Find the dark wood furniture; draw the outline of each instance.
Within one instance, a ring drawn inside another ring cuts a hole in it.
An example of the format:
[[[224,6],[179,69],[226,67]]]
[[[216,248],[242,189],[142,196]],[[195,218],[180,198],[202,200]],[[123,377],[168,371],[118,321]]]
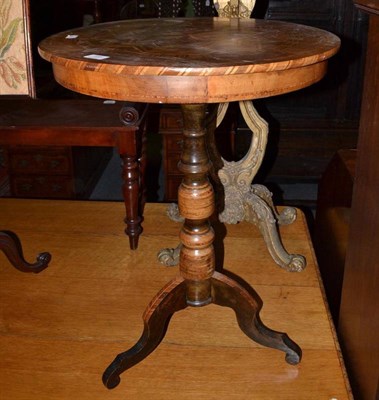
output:
[[[1,103],[2,111],[0,118],[0,144],[11,146],[47,146],[51,149],[57,148],[61,152],[67,152],[67,146],[95,147],[116,147],[121,159],[123,182],[123,191],[126,213],[126,227],[125,232],[129,236],[130,248],[135,250],[138,245],[138,238],[142,231],[141,225],[145,200],[143,175],[146,162],[145,157],[143,136],[146,110],[146,104],[104,104],[102,100],[8,100]],[[37,184],[37,188],[32,197],[52,197],[56,187],[56,197],[66,197],[70,198],[76,195],[73,189],[73,181],[72,176],[67,176],[68,167],[66,158],[54,158],[54,150],[49,150],[39,161],[44,167],[44,163],[52,164],[61,171],[52,175],[42,175],[39,169],[37,175],[31,170],[33,162],[39,153],[28,153],[29,158],[23,157],[23,163],[30,162],[26,167],[29,175],[18,173],[13,182],[16,190],[15,194],[30,195],[25,189],[22,194],[17,191],[23,189],[23,185]],[[82,172],[89,168],[98,169],[98,157],[91,163],[82,163],[78,169]],[[85,182],[76,182],[77,186],[83,186]],[[90,170],[88,174],[93,176],[95,172]],[[49,181],[53,189],[46,187]],[[52,193],[46,196],[48,188]],[[76,174],[74,178],[78,179],[80,175]],[[11,156],[15,157],[14,149]]]
[[[379,323],[379,292],[378,288],[379,270],[379,242],[378,238],[379,214],[378,204],[379,194],[379,166],[378,162],[379,146],[379,0],[357,0],[355,5],[370,15],[363,96],[357,155],[356,178],[353,193],[351,215],[350,234],[346,260],[339,320],[339,334],[354,392],[357,399],[371,400],[379,398],[379,349],[378,345]]]
[[[4,148],[7,153],[8,162],[6,167],[9,183],[9,191],[7,195],[11,197],[38,198],[61,198],[72,199],[89,198],[99,178],[112,155],[112,149],[108,148],[54,146],[22,146],[18,145]]]
[[[58,34],[44,40],[39,47],[40,55],[52,63],[55,77],[60,84],[71,90],[93,96],[151,103],[180,103],[183,116],[183,149],[179,166],[184,178],[179,190],[179,212],[185,219],[180,235],[182,246],[179,265],[180,275],[168,283],[151,302],[144,315],[144,331],[139,341],[129,351],[119,354],[103,375],[103,382],[109,389],[118,386],[120,374],[145,358],[158,346],[164,335],[169,318],[172,314],[189,306],[201,307],[212,303],[231,308],[235,311],[240,328],[249,337],[259,343],[285,352],[287,363],[297,364],[301,357],[301,350],[286,334],[273,331],[263,325],[259,317],[262,301],[253,290],[248,290],[235,280],[215,271],[214,232],[208,220],[215,211],[213,188],[207,177],[211,165],[205,143],[207,104],[251,99],[275,95],[306,87],[320,80],[326,74],[327,60],[339,50],[339,39],[332,34],[313,28],[273,21],[208,18],[160,19],[126,21],[121,23],[103,24]],[[260,43],[252,47],[251,42]]]
[[[356,161],[357,152],[356,149],[344,149],[337,152],[327,167],[320,180],[318,187],[317,207],[314,226],[313,239],[314,246],[324,284],[330,310],[334,321],[337,327],[339,314],[342,287],[348,242],[350,222],[351,206],[352,196],[355,177]]]

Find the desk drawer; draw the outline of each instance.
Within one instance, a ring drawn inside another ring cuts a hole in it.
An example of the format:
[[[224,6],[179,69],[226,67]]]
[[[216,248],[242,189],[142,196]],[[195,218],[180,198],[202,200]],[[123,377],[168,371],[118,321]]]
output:
[[[182,114],[180,108],[169,108],[163,107],[160,112],[160,121],[159,125],[161,134],[167,131],[172,131],[181,132],[183,127],[183,123]]]
[[[183,138],[181,134],[164,134],[164,139],[165,149],[167,152],[167,154],[176,153],[178,153],[180,157],[183,145]]]
[[[30,174],[69,174],[72,168],[71,153],[69,148],[61,147],[57,148],[35,147],[29,146],[31,147],[11,147],[9,154],[9,163],[10,171],[15,174],[25,173]]]
[[[11,179],[11,187],[12,195],[16,197],[39,198],[75,198],[74,181],[71,177],[67,176],[31,175],[22,176],[18,175]]]
[[[7,150],[8,160],[8,170],[11,192],[11,196],[35,198],[85,198],[89,196],[112,155],[112,147],[79,147],[57,146],[9,146]]]

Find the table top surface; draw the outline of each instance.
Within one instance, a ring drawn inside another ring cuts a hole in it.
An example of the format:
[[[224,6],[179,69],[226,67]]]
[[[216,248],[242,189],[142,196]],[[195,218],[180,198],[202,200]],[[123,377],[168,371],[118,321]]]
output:
[[[194,18],[174,19],[159,19],[127,20],[89,26],[59,33],[42,41],[39,46],[39,51],[42,57],[54,64],[56,80],[72,90],[100,97],[110,97],[121,100],[131,100],[155,102],[195,102],[203,100],[207,102],[217,102],[221,99],[207,99],[215,94],[210,82],[220,86],[218,79],[228,77],[229,81],[223,87],[224,95],[231,95],[234,99],[241,99],[241,93],[245,91],[244,86],[251,86],[246,79],[255,74],[271,74],[318,65],[324,62],[338,51],[340,41],[334,34],[312,27],[278,21],[246,19],[206,18]],[[201,100],[193,87],[195,78],[197,85],[204,81],[206,94]],[[298,85],[294,81],[303,82],[305,77],[294,77],[282,92],[298,89]],[[136,93],[126,93],[122,80],[129,86],[136,86],[134,92],[143,92],[146,98],[135,98]],[[306,86],[321,78],[325,71],[315,73],[315,68],[309,67],[313,72],[313,82],[302,84]],[[163,86],[173,85],[177,88],[184,83],[185,87],[174,93]],[[251,92],[242,95],[245,99],[263,96]],[[105,84],[115,86],[107,92],[98,87]],[[227,88],[236,85],[242,86],[237,94]],[[157,93],[151,92],[151,86],[159,85]],[[269,87],[267,96],[278,93],[271,93]],[[181,98],[186,91],[186,99]]]
[[[331,33],[312,27],[278,21],[246,19],[206,18],[192,18],[176,19],[161,19],[129,20],[94,25],[60,33],[45,39],[39,46],[43,56],[56,63],[64,62],[68,60],[97,65],[101,64],[103,69],[115,70],[118,66],[128,66],[130,71],[144,67],[142,74],[169,74],[173,75],[190,74],[224,74],[232,67],[238,67],[227,73],[236,74],[251,70],[259,71],[287,69],[317,62],[328,58],[338,50],[339,39]]]

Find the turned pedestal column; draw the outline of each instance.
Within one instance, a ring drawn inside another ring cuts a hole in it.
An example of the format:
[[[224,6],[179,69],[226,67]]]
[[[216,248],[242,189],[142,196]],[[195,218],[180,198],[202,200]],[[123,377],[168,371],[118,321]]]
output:
[[[120,383],[120,374],[145,358],[156,348],[164,337],[168,322],[172,314],[189,306],[198,307],[213,303],[218,305],[232,308],[235,312],[239,326],[246,335],[262,345],[286,352],[286,361],[291,364],[297,364],[301,358],[301,349],[284,333],[274,331],[266,327],[260,320],[259,313],[263,302],[252,289],[248,291],[231,278],[215,271],[215,257],[213,245],[214,233],[209,221],[215,206],[213,188],[206,175],[210,168],[210,163],[206,149],[205,139],[206,131],[205,127],[206,105],[198,104],[182,105],[184,125],[183,130],[183,149],[179,167],[184,176],[178,195],[180,213],[185,219],[180,233],[181,247],[179,262],[180,275],[165,286],[151,302],[144,314],[144,330],[140,339],[131,349],[118,355],[103,374],[103,382],[107,388],[113,388]]]

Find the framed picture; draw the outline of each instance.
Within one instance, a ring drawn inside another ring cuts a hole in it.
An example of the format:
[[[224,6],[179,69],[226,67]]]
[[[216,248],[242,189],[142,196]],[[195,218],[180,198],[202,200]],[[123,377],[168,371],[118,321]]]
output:
[[[29,17],[29,0],[0,0],[0,7],[0,95],[21,95],[35,97],[35,88],[33,76],[32,55],[31,51]]]

